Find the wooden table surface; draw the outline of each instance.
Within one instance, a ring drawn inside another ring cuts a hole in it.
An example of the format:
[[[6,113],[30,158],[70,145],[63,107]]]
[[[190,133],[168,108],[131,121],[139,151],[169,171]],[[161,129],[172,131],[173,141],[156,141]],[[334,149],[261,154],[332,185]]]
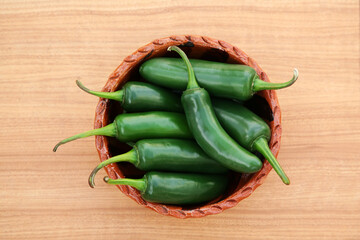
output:
[[[360,239],[360,96],[359,41],[359,1],[287,1],[283,0],[271,1],[138,1],[4,1],[0,2],[0,119],[2,123],[0,135],[0,239]],[[290,78],[294,67],[299,68],[300,78],[291,88],[277,91],[282,111],[283,132],[279,160],[291,179],[291,185],[286,187],[272,170],[264,183],[251,196],[225,212],[203,218],[182,220],[161,215],[138,205],[113,186],[108,186],[100,180],[106,171],[101,170],[96,179],[98,183],[95,189],[88,188],[87,176],[99,161],[92,137],[64,145],[56,154],[52,152],[53,145],[63,138],[92,128],[97,98],[84,93],[76,87],[75,80],[79,79],[91,89],[101,89],[112,71],[133,51],[157,38],[178,34],[195,34],[221,39],[238,47],[254,58],[274,82],[280,82]]]

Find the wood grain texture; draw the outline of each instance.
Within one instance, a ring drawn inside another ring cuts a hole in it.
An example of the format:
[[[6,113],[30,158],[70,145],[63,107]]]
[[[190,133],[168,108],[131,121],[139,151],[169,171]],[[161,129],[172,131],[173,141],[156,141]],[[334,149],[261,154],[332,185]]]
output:
[[[360,130],[359,1],[182,1],[62,1],[58,3],[47,1],[4,1],[0,2],[0,113],[1,127],[0,138],[0,239],[241,239],[360,239]],[[98,99],[84,93],[76,87],[75,80],[80,78],[89,88],[101,89],[110,74],[125,57],[141,46],[157,38],[176,34],[191,34],[204,35],[224,40],[240,48],[257,61],[273,82],[279,82],[290,78],[294,66],[300,71],[300,79],[293,87],[277,92],[282,111],[282,141],[278,159],[291,179],[291,186],[284,186],[272,170],[261,187],[238,205],[220,214],[197,219],[182,220],[163,216],[140,206],[120,193],[115,187],[101,183],[102,171],[97,178],[97,189],[90,189],[87,184],[87,177],[93,167],[99,162],[92,137],[64,145],[56,154],[51,149],[58,140],[93,127],[94,112]]]

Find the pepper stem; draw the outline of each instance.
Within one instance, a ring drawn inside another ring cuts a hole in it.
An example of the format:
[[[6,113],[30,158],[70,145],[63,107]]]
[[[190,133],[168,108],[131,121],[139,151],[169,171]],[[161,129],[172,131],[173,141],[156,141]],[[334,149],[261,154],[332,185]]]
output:
[[[96,135],[101,135],[106,136],[113,137],[116,135],[115,132],[115,127],[114,123],[112,123],[104,127],[87,131],[70,137],[63,140],[56,144],[53,150],[55,153],[59,146],[68,142],[81,138],[83,138]]]
[[[76,80],[76,83],[79,88],[88,93],[102,98],[110,99],[122,102],[123,100],[123,90],[121,90],[113,92],[101,92],[93,91],[87,88],[78,80]]]
[[[88,182],[91,188],[94,188],[95,185],[94,180],[96,173],[102,168],[110,164],[120,162],[129,162],[135,165],[137,165],[138,162],[137,153],[135,149],[133,149],[128,152],[123,154],[112,157],[100,163],[91,173],[89,177]]]
[[[265,138],[258,138],[254,143],[254,145],[255,149],[261,153],[267,160],[271,165],[275,171],[279,176],[283,182],[287,185],[291,184],[289,179],[283,170],[275,157],[272,153]]]
[[[104,179],[105,182],[109,184],[118,185],[128,185],[133,187],[140,191],[140,192],[144,192],[146,189],[146,181],[144,178],[140,179],[128,179],[124,178],[120,179],[111,179],[107,176],[105,176]]]
[[[276,83],[266,82],[258,78],[255,78],[255,81],[253,87],[253,92],[255,92],[263,90],[274,90],[288,87],[295,83],[295,82],[298,78],[298,76],[299,74],[297,69],[295,68],[294,70],[292,79],[290,81],[283,83]]]
[[[185,53],[179,47],[175,46],[171,46],[166,50],[170,51],[174,51],[178,53],[185,63],[187,68],[188,74],[188,82],[187,89],[199,88],[199,86],[196,80],[195,74],[192,66],[188,58]]]

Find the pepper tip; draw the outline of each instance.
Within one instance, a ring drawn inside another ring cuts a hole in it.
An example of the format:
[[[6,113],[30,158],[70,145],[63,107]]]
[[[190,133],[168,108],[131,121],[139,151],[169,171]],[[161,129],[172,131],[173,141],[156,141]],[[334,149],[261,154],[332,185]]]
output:
[[[109,178],[110,177],[106,176],[102,179],[107,183],[108,183],[109,179]]]
[[[62,143],[58,143],[58,145],[57,143],[53,149],[53,152],[56,152],[58,148],[61,144]]]
[[[279,175],[282,181],[285,185],[290,185],[290,180],[286,175],[284,172],[284,176],[281,176]]]
[[[84,91],[88,93],[90,93],[90,90],[83,85],[79,80],[76,80],[76,83],[79,88]]]
[[[99,169],[97,166],[91,173],[89,176],[88,181],[89,186],[92,188],[94,188],[95,184],[94,180],[95,176]]]
[[[298,79],[299,73],[298,69],[296,68],[295,67],[293,71],[294,75],[294,81],[296,81]]]
[[[93,187],[95,186],[93,178],[90,178],[89,176],[88,183],[91,188],[95,188]]]

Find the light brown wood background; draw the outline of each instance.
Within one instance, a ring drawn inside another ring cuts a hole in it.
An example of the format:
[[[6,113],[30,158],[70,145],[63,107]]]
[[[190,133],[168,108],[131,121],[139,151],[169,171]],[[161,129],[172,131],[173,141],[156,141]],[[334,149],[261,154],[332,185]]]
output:
[[[281,1],[156,1],[72,1],[2,1],[0,6],[0,239],[360,239],[360,102],[359,35],[359,1]],[[290,79],[294,67],[299,68],[300,78],[290,89],[277,91],[282,111],[283,133],[279,160],[291,179],[291,186],[284,186],[273,171],[254,193],[235,207],[220,214],[198,219],[181,220],[160,215],[138,205],[115,188],[102,182],[103,170],[98,174],[96,189],[88,188],[87,176],[99,161],[92,137],[63,145],[56,154],[52,152],[53,145],[63,138],[93,127],[94,112],[98,99],[82,92],[74,85],[77,78],[90,88],[101,89],[110,74],[125,57],[141,46],[157,38],[176,34],[196,34],[221,39],[239,47],[256,60],[274,82]]]

